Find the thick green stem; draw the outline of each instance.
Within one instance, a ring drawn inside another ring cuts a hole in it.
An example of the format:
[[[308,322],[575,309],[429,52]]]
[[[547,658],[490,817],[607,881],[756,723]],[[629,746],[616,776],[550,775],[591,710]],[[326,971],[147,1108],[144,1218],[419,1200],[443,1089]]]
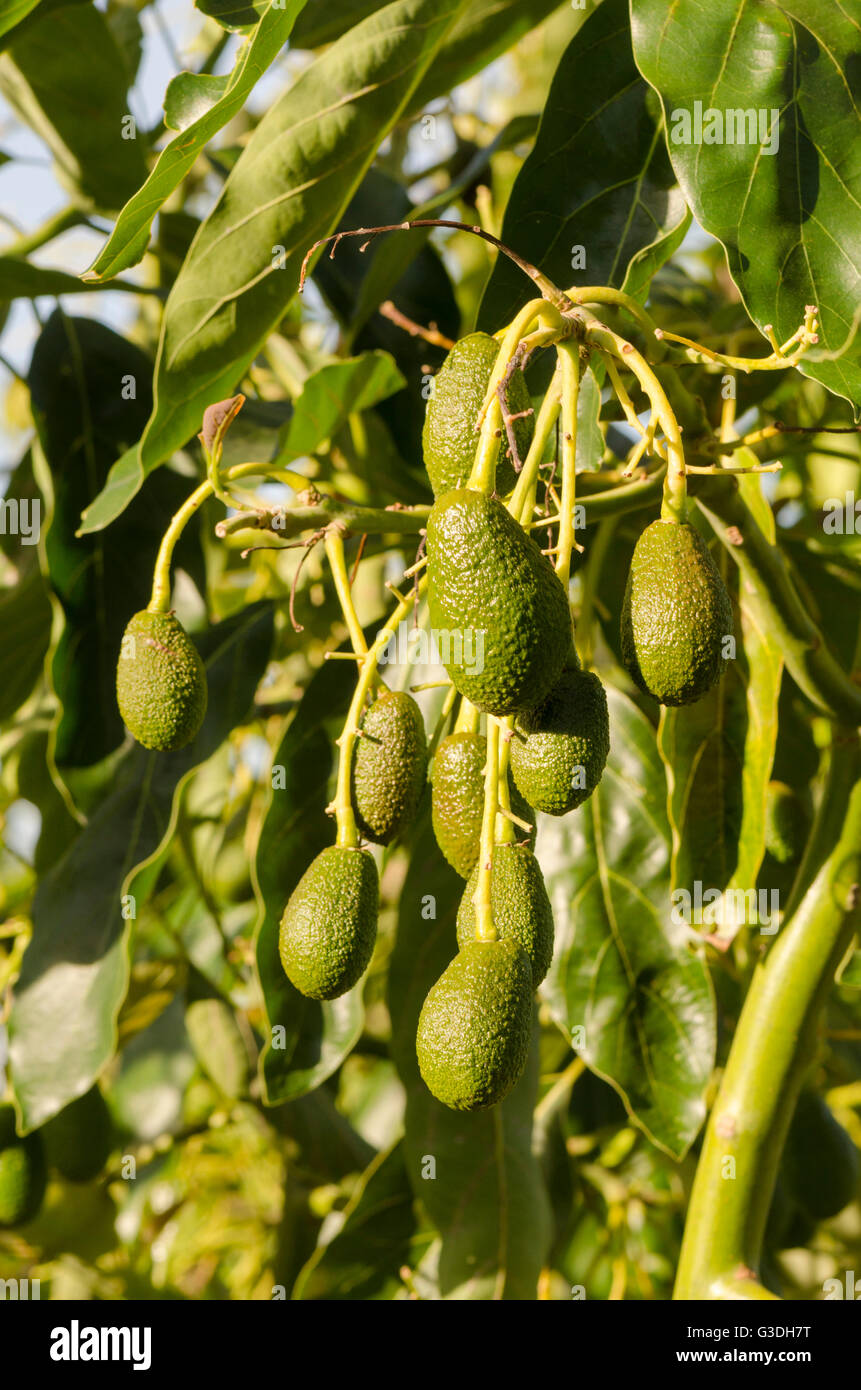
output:
[[[491,880],[498,795],[500,725],[494,717],[488,715],[487,726],[487,759],[485,767],[485,792],[479,856],[479,867],[476,890],[473,900],[475,911],[475,933],[477,941],[494,942],[497,938],[492,912],[491,891]]]
[[[562,485],[559,528],[556,559],[556,572],[566,591],[570,575],[571,554],[575,543],[575,520],[577,411],[580,383],[579,346],[568,342],[560,344],[559,350],[562,384],[562,403],[561,407],[562,425],[561,453],[562,457]]]
[[[340,523],[336,523],[327,529],[324,541],[327,555],[341,609],[348,629],[353,649],[356,654],[363,654],[368,650],[362,627],[358,619],[352,597],[351,588],[345,562],[343,535]]]
[[[855,778],[845,809],[840,837],[790,920],[786,922],[765,962],[758,967],[746,998],[717,1098],[711,1114],[691,1196],[674,1295],[677,1299],[773,1298],[757,1281],[762,1240],[780,1155],[797,1097],[814,1049],[818,1017],[839,964],[859,924],[861,900],[861,766],[856,739],[851,749]]]

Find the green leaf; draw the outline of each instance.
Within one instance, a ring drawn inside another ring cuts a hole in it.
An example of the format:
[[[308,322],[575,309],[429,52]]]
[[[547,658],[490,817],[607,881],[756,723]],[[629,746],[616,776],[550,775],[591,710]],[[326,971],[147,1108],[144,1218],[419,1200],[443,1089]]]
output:
[[[333,765],[334,740],[348,708],[355,675],[346,662],[329,661],[314,675],[274,756],[272,783],[258,844],[255,875],[260,912],[255,937],[256,964],[269,1027],[269,1040],[261,1056],[260,1072],[267,1103],[273,1106],[311,1091],[334,1072],[359,1039],[363,1023],[362,983],[337,1000],[323,1004],[303,997],[287,980],[277,951],[280,920],[292,890],[314,857],[335,838],[332,819],[326,814],[328,784]]]
[[[40,676],[50,641],[52,616],[50,602],[44,581],[39,571],[35,569],[14,587],[0,596],[0,668],[4,673],[0,696],[0,722],[9,719],[27,699]]]
[[[404,1287],[399,1273],[405,1263],[412,1268],[417,1261],[412,1245],[416,1226],[415,1203],[406,1170],[403,1145],[400,1141],[393,1148],[376,1155],[358,1183],[343,1213],[343,1223],[328,1242],[318,1247],[297,1278],[291,1297],[295,1300],[390,1300]]]
[[[9,1025],[11,1067],[16,1098],[26,1130],[38,1127],[96,1080],[116,1050],[116,1019],[128,986],[131,927],[157,876],[160,853],[173,834],[176,790],[197,765],[210,756],[245,716],[269,657],[273,627],[271,606],[259,603],[207,631],[199,645],[206,661],[209,701],[203,727],[193,743],[178,753],[164,755],[133,749],[117,771],[114,788],[64,855],[42,879],[33,905],[33,936],[25,954]]]
[[[46,142],[54,158],[58,179],[84,202],[103,210],[120,208],[145,179],[147,171],[142,140],[125,136],[124,124],[129,118],[127,65],[104,16],[92,6],[75,5],[44,15],[13,42],[8,53],[0,59],[0,89],[18,116]]]
[[[0,301],[9,301],[19,298],[34,298],[44,295],[54,296],[106,289],[117,290],[146,295],[157,293],[152,287],[133,284],[124,280],[116,280],[107,285],[83,283],[78,277],[56,270],[39,266],[11,256],[0,256]]]
[[[141,444],[137,478],[122,463],[122,487],[111,478],[110,493],[88,511],[86,529],[100,529],[117,515],[149,473],[197,430],[206,405],[227,397],[296,292],[301,264],[312,244],[334,226],[383,139],[397,120],[465,0],[394,0],[326,51],[266,113],[227,179],[218,202],[201,227],[167,301],[156,371],[156,406]]]
[[[441,1297],[458,1300],[533,1299],[549,1242],[549,1206],[538,1163],[532,1152],[532,1117],[538,1081],[537,1036],[533,1041],[526,1072],[507,1100],[487,1111],[465,1114],[447,1109],[431,1096],[420,1077],[415,1050],[416,1023],[425,996],[456,953],[455,918],[464,883],[443,860],[425,815],[415,842],[410,847],[410,865],[401,895],[397,937],[389,972],[389,1008],[392,1020],[392,1054],[407,1092],[405,1151],[410,1184],[442,1237],[438,1275]]]
[[[542,818],[537,847],[554,913],[557,940],[553,965],[542,990],[554,1017],[589,1067],[616,1088],[632,1118],[659,1147],[675,1158],[684,1156],[706,1116],[704,1090],[711,1074],[715,1043],[714,1007],[708,974],[701,959],[690,951],[684,926],[672,922],[669,878],[670,840],[665,808],[666,786],[651,724],[628,698],[609,686],[611,752],[603,778],[590,799],[579,810],[560,819]]]
[[[269,7],[268,0],[194,0],[195,8],[214,19],[225,28],[229,30],[239,29],[255,25],[266,12]]]
[[[759,0],[716,0],[705,9],[695,0],[678,0],[669,11],[663,0],[632,0],[634,48],[641,71],[659,94],[667,117],[669,151],[681,185],[699,223],[725,245],[730,272],[757,327],[771,324],[782,342],[801,324],[806,303],[820,310],[820,348],[839,355],[831,362],[808,357],[801,371],[861,406],[861,343],[859,328],[861,162],[857,102],[851,75],[858,53],[858,20],[847,8],[826,0],[782,0],[778,5]],[[752,112],[757,131],[744,126],[744,142],[738,141],[734,114],[731,143],[724,122],[727,112]]]
[[[240,110],[257,82],[275,59],[290,35],[296,16],[302,9],[304,0],[289,0],[283,7],[272,1],[253,34],[240,50],[232,72],[226,78],[208,78],[201,88],[202,78],[193,74],[180,74],[169,85],[166,100],[167,124],[177,122],[182,134],[165,146],[147,180],[122,210],[112,234],[87,274],[87,278],[105,280],[139,261],[146,251],[153,219],[166,200],[190,170],[202,149]],[[223,94],[208,108],[188,125],[192,99],[200,101],[203,90],[211,96],[213,81],[224,82]]]
[[[0,18],[0,51],[11,42],[15,42],[20,37],[20,33],[24,32],[47,13],[68,4],[88,3],[88,0],[5,0],[5,6]]]
[[[296,402],[294,412],[287,428],[284,445],[278,456],[282,463],[314,452],[324,440],[330,439],[347,421],[350,415],[370,408],[406,386],[406,382],[388,352],[374,351],[323,366],[308,377]]]
[[[660,114],[645,82],[638,75],[631,50],[627,0],[604,0],[569,43],[556,70],[534,148],[516,178],[503,220],[501,239],[564,288],[575,280],[582,284],[624,286],[631,266],[632,285],[641,295],[646,287],[636,261],[648,252],[648,268],[653,272],[678,243],[686,225],[687,210],[665,151]],[[509,321],[530,295],[530,282],[509,259],[499,256],[482,301],[479,323],[492,332]],[[585,267],[573,269],[585,251]]]

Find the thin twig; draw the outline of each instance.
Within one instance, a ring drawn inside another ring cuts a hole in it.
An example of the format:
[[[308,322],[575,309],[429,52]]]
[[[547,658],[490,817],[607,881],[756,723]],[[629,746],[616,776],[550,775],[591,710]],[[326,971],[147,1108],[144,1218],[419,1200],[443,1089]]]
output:
[[[388,319],[413,337],[419,337],[431,344],[449,350],[455,346],[454,341],[440,332],[436,324],[432,323],[426,328],[409,318],[399,310],[391,300],[387,300],[380,304],[378,311],[380,315]]]

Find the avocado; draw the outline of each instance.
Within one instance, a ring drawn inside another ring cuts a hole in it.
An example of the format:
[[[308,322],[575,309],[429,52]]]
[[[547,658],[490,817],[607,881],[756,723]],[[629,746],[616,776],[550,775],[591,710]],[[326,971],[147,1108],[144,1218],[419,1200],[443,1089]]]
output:
[[[190,742],[200,729],[207,708],[207,689],[205,667],[197,650],[173,613],[153,613],[143,609],[132,617],[125,630],[117,670],[117,701],[123,721],[138,743],[149,749],[160,751],[175,751]]]
[[[90,1182],[102,1172],[110,1154],[112,1143],[112,1124],[108,1108],[98,1086],[93,1086],[90,1090],[67,1105],[44,1126],[43,1131],[47,1161],[70,1182]]]
[[[555,683],[571,650],[572,626],[566,591],[548,560],[498,500],[471,489],[456,489],[439,498],[430,511],[427,528],[428,594],[431,623],[440,657],[457,689],[480,710],[502,717],[539,704]]]
[[[622,659],[637,686],[665,705],[676,706],[694,702],[707,692],[721,676],[726,664],[722,651],[723,639],[734,631],[730,599],[719,572],[703,539],[691,524],[657,520],[645,529],[635,547],[623,602],[621,630]]]
[[[354,746],[352,777],[352,794],[357,823],[363,835],[374,843],[389,844],[413,819],[426,781],[427,769],[427,742],[422,714],[416,701],[404,692],[392,692],[385,689],[366,712],[360,724],[361,734]]]
[[[435,497],[468,483],[480,438],[475,427],[499,350],[499,344],[486,334],[478,332],[459,340],[450,351],[434,380],[432,393],[428,401],[422,439],[424,459]],[[514,487],[516,477],[506,438],[501,438],[497,456],[496,491],[503,496]],[[507,396],[509,412],[514,415],[532,408],[523,372],[517,368],[510,378]],[[533,416],[529,414],[515,421],[513,428],[521,463],[525,459],[533,434]]]
[[[471,1111],[494,1105],[503,1099],[517,1082],[524,1068],[529,1048],[532,1011],[532,975],[528,957],[517,942],[512,939],[491,942],[467,941],[428,993],[419,1017],[416,1047],[421,1075],[432,1094],[451,1109]]]
[[[46,1174],[42,1135],[37,1132],[22,1138],[16,1135],[14,1107],[10,1104],[2,1104],[0,1108],[0,1228],[22,1225],[33,1218],[41,1206],[45,1190]]]
[[[313,860],[291,895],[282,918],[279,940],[280,957],[285,973],[295,988],[307,997],[329,1001],[347,992],[360,978],[370,962],[376,939],[379,885],[376,864],[369,851],[336,846],[325,849]]]
[[[768,784],[766,795],[765,820],[765,848],[779,864],[795,864],[801,858],[810,828],[810,815],[803,799],[787,784],[777,781],[773,781]]]
[[[529,957],[532,973],[533,989],[537,988],[545,977],[552,961],[554,938],[554,926],[551,906],[540,867],[536,858],[528,847],[510,843],[494,846],[491,874],[491,907],[498,938],[503,941],[510,939],[519,943]],[[468,881],[459,906],[456,925],[458,943],[460,948],[475,938],[475,912],[473,900],[477,888],[479,868],[476,864]]]
[[[484,800],[484,771],[486,759],[486,738],[478,732],[455,732],[441,741],[435,754],[432,773],[432,823],[437,842],[449,864],[464,878],[468,878],[478,859]],[[509,793],[512,813],[533,826],[528,841],[530,849],[534,849],[536,834],[534,813],[509,780]],[[518,838],[524,833],[515,826],[515,834]]]
[[[603,772],[610,748],[608,704],[603,685],[595,673],[571,669],[565,670],[543,704],[521,716],[510,744],[510,765],[513,778],[521,794],[535,810],[560,817],[578,806],[591,795]]]
[[[824,1099],[815,1091],[803,1090],[800,1096],[789,1129],[781,1165],[781,1175],[789,1194],[810,1218],[818,1222],[835,1216],[854,1199],[858,1188],[859,1170],[859,1152],[851,1137],[836,1119]]]

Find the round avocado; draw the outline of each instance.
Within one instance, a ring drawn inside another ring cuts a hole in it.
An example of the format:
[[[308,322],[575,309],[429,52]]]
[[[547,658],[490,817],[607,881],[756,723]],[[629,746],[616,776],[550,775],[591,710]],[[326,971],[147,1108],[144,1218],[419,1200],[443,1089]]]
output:
[[[136,740],[146,748],[158,751],[174,751],[188,744],[199,732],[207,707],[207,684],[204,664],[196,648],[173,613],[154,613],[144,610],[132,617],[125,630],[117,670],[117,701],[123,721]]]
[[[510,763],[513,778],[521,794],[535,810],[559,817],[578,806],[590,796],[601,778],[610,748],[608,703],[603,686],[596,673],[570,669],[564,671],[545,701],[535,710],[526,712],[521,716],[510,745]]]

